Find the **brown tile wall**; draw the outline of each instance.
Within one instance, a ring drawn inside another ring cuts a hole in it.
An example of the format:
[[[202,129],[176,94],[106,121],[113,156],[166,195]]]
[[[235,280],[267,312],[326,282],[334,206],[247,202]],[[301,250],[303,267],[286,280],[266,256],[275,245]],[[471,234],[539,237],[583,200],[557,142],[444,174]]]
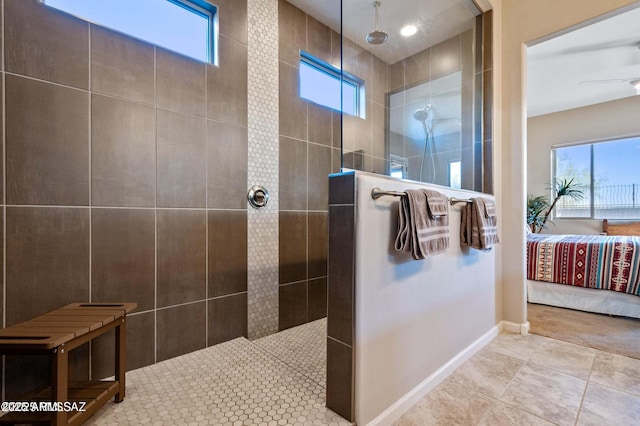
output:
[[[351,172],[331,176],[329,180],[329,233],[328,254],[329,262],[327,290],[328,304],[327,331],[327,378],[326,399],[328,407],[350,421],[354,421],[355,369],[354,365],[355,349],[354,341],[355,325],[355,207],[355,174]]]
[[[72,302],[95,301],[125,301],[139,304],[127,323],[127,368],[133,369],[247,334],[247,224],[246,201],[247,161],[247,33],[246,0],[217,0],[220,13],[220,67],[204,64],[49,9],[34,0],[4,0],[3,4],[4,68],[0,73],[0,105],[7,105],[2,117],[6,170],[0,170],[0,213],[1,257],[6,263],[6,279],[0,311],[5,327]],[[113,374],[113,336],[105,336],[75,351],[71,364],[74,377],[105,377]],[[46,359],[5,357],[5,398],[15,400],[31,387],[41,384],[38,373],[48,369]],[[320,292],[322,285],[314,282],[313,294]]]
[[[390,68],[388,64],[345,37],[342,47],[344,71],[364,80],[366,89],[365,106],[365,118],[345,114],[343,118],[343,135],[344,167],[383,174],[387,174],[389,170],[388,152],[386,140],[389,113],[387,100],[388,82],[390,75]],[[339,66],[340,57],[333,57],[333,63]]]
[[[341,135],[340,114],[300,98],[298,77],[300,50],[304,50],[325,61],[340,65],[340,35],[284,0],[279,0],[279,130],[280,134],[279,179],[279,326],[281,330],[321,318],[326,317],[327,237],[328,201],[328,173],[340,170],[340,147]]]

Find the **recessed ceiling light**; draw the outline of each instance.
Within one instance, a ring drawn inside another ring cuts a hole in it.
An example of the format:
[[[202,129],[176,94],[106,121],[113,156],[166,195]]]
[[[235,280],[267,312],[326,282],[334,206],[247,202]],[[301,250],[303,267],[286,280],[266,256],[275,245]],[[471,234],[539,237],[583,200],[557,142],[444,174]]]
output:
[[[417,30],[416,26],[412,25],[407,25],[401,29],[401,35],[407,37],[411,36],[415,34],[416,34]]]

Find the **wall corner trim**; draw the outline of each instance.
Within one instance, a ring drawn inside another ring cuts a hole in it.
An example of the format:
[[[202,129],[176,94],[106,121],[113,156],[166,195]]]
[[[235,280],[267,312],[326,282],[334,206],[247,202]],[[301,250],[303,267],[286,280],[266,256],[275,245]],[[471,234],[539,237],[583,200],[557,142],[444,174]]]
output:
[[[368,426],[379,426],[392,424],[428,393],[449,376],[460,366],[491,341],[503,330],[502,322],[493,327],[467,347],[461,351],[441,367],[389,407],[369,423]]]
[[[516,323],[507,321],[503,321],[499,323],[500,331],[502,330],[513,333],[518,333],[524,336],[526,336],[529,332],[530,327],[530,323],[527,321],[521,324]]]

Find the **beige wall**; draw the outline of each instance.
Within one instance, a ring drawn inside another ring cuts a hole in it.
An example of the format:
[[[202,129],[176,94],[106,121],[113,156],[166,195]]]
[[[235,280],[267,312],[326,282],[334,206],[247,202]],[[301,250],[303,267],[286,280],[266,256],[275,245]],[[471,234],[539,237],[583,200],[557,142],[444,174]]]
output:
[[[494,153],[495,175],[495,187],[502,219],[500,233],[502,240],[499,255],[497,278],[502,287],[502,306],[501,319],[521,324],[526,321],[525,260],[525,243],[526,157],[526,123],[525,46],[623,7],[639,3],[627,0],[565,0],[560,2],[555,0],[490,0],[494,10],[494,31],[495,96],[495,107],[496,149]]]
[[[552,145],[592,141],[636,135],[640,135],[640,122],[637,116],[640,105],[640,97],[635,96],[627,98],[545,115],[529,118],[527,122],[527,193],[538,195],[544,194],[551,178],[551,159],[550,155]],[[578,220],[564,219],[554,220],[555,226],[549,228],[547,232],[557,234],[575,233],[584,234],[595,234],[602,231],[602,221],[587,219]]]

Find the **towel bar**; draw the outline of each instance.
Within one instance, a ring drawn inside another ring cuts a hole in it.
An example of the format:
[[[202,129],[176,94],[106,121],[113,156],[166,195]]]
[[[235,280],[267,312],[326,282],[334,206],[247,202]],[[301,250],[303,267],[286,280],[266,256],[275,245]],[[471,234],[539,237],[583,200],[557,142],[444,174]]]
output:
[[[371,197],[375,200],[383,196],[395,196],[399,197],[405,194],[405,192],[393,191],[386,191],[381,189],[375,186],[371,191]],[[448,199],[451,205],[454,205],[460,203],[467,203],[472,201],[468,199],[461,199],[453,197],[449,197]]]

